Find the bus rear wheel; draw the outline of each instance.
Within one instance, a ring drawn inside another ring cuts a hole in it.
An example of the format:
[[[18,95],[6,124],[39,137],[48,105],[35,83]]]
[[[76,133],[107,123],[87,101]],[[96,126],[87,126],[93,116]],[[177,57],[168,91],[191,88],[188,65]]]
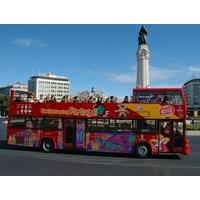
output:
[[[137,157],[142,158],[146,158],[150,156],[150,149],[148,145],[140,143],[141,144],[137,144],[135,147],[135,153]]]
[[[42,142],[41,147],[44,152],[53,152],[55,149],[53,140],[49,139],[44,139]]]

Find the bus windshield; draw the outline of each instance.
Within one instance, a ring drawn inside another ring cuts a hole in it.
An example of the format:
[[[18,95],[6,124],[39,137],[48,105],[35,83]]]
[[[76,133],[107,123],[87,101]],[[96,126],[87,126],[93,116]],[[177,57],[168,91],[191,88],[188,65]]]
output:
[[[134,91],[133,98],[134,96],[133,101],[136,103],[158,103],[165,104],[182,105],[183,103],[183,98],[182,94],[180,90],[171,90],[163,89],[165,90],[160,89],[156,89],[154,90],[150,89],[146,88],[148,89],[135,89]]]

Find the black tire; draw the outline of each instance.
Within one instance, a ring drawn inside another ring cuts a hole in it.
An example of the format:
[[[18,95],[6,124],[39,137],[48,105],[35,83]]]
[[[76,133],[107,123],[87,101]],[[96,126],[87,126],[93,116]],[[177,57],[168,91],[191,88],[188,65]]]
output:
[[[147,144],[141,143],[139,145],[138,143],[135,147],[135,155],[140,158],[146,158],[150,156],[151,152],[150,153],[150,148]]]
[[[53,152],[55,149],[53,140],[49,139],[44,139],[41,144],[41,149],[45,152]]]

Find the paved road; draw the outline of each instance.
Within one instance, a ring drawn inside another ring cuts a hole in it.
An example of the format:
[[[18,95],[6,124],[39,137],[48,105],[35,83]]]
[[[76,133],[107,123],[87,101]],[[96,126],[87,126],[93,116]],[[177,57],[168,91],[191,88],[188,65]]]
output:
[[[186,156],[182,155],[166,156],[163,155],[148,159],[140,159],[131,157],[131,156],[106,154],[77,153],[64,151],[60,151],[53,153],[44,153],[31,149],[27,149],[6,145],[4,141],[1,138],[0,145],[0,175],[71,175],[200,175],[200,136],[190,136],[191,148],[191,156]]]

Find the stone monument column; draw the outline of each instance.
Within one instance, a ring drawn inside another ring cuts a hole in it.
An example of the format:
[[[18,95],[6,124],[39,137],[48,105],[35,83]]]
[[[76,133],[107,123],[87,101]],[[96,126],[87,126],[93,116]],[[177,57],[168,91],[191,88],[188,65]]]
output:
[[[147,34],[147,32],[143,26],[142,27],[140,30],[138,40],[138,48],[136,53],[137,59],[137,77],[136,88],[148,88],[150,87],[149,72],[149,62],[150,52],[148,47],[146,38]]]

